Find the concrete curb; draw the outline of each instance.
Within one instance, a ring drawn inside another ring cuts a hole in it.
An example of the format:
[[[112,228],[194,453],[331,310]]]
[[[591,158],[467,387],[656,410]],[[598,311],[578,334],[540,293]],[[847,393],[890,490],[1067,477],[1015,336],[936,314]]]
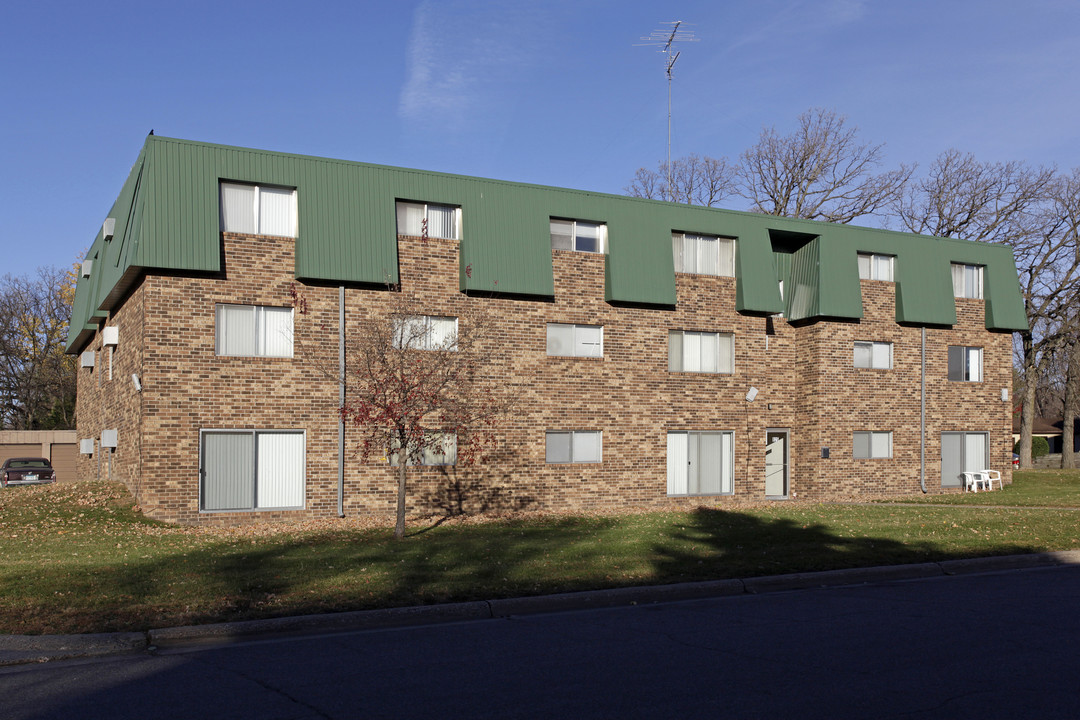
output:
[[[473,601],[469,602],[345,612],[190,626],[150,630],[144,635],[150,646],[157,647],[204,642],[213,643],[252,636],[301,634],[317,632],[324,633],[443,623],[469,620],[488,619],[492,617],[488,601]]]
[[[866,568],[856,568],[749,578],[744,581],[748,593],[759,593],[864,584],[871,582],[880,582],[931,577],[945,574],[938,563],[921,563],[915,564]]]
[[[493,619],[521,615],[647,604],[713,597],[740,595],[745,593],[744,581],[737,579],[666,585],[632,587],[558,594],[543,596],[499,599],[488,601]]]
[[[35,636],[21,635],[0,636],[0,666],[47,662],[57,660],[96,657],[137,652],[145,650],[147,642],[146,634],[141,632],[126,632],[77,635],[39,635]]]
[[[14,635],[0,636],[0,666],[131,653],[161,647],[227,643],[251,638],[341,632],[499,618],[534,614],[661,603],[715,597],[766,593],[925,578],[1080,564],[1080,550],[967,559],[925,563],[835,570],[760,577],[577,592],[540,596],[349,612],[167,628],[139,632],[40,636]]]

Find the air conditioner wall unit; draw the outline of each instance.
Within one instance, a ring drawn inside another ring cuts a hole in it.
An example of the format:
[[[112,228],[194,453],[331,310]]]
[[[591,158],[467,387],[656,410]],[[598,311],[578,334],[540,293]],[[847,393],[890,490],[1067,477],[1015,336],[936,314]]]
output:
[[[80,358],[80,367],[85,368],[95,368],[95,351],[92,350],[88,350],[81,353]]]
[[[106,218],[103,224],[102,231],[104,241],[109,241],[113,239],[115,228],[115,218]]]
[[[118,440],[118,429],[103,429],[101,435],[101,448],[116,448]]]
[[[80,453],[86,455],[92,455],[94,451],[94,446],[95,442],[93,438],[80,439]]]
[[[107,346],[114,346],[118,345],[118,326],[107,326],[102,329],[103,344]]]

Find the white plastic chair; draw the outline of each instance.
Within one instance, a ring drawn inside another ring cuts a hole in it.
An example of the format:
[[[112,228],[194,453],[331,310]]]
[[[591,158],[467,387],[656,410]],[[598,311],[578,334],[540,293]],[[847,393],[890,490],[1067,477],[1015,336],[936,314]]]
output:
[[[981,472],[973,471],[966,471],[961,473],[964,483],[966,491],[977,492],[979,482],[983,481],[983,477]]]
[[[987,469],[980,472],[985,483],[987,490],[993,490],[993,484],[996,480],[999,490],[1003,488],[1001,474],[999,471]]]

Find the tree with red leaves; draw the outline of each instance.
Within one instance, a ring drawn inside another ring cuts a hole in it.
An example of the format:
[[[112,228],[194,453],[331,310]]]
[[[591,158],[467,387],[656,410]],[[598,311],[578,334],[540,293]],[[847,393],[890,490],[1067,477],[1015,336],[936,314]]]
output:
[[[405,537],[406,494],[409,466],[421,464],[475,465],[495,444],[494,426],[512,407],[511,391],[491,378],[499,374],[491,372],[498,359],[498,345],[492,336],[493,318],[482,300],[462,295],[456,303],[456,316],[430,316],[419,299],[393,286],[381,308],[371,308],[347,347],[346,371],[344,379],[346,399],[340,411],[343,420],[360,430],[359,451],[362,459],[385,458],[397,468],[396,539]]]

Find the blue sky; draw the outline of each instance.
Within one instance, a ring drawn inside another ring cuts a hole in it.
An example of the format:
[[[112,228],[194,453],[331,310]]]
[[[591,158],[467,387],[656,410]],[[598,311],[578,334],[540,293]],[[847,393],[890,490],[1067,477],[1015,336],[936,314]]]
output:
[[[694,152],[735,158],[768,125],[785,132],[804,109],[821,106],[845,114],[866,141],[885,142],[888,163],[928,163],[946,148],[957,148],[989,161],[1018,160],[1070,169],[1080,164],[1080,3],[1070,0],[717,0],[656,2],[589,0],[478,0],[351,2],[65,2],[12,0],[0,12],[0,192],[5,228],[0,273],[28,274],[40,265],[68,265],[89,246],[149,132],[173,137],[614,193],[620,193],[640,166],[654,167],[666,150],[667,87],[661,54],[635,44],[668,21],[683,20],[699,41],[685,44],[675,67],[673,157]]]

